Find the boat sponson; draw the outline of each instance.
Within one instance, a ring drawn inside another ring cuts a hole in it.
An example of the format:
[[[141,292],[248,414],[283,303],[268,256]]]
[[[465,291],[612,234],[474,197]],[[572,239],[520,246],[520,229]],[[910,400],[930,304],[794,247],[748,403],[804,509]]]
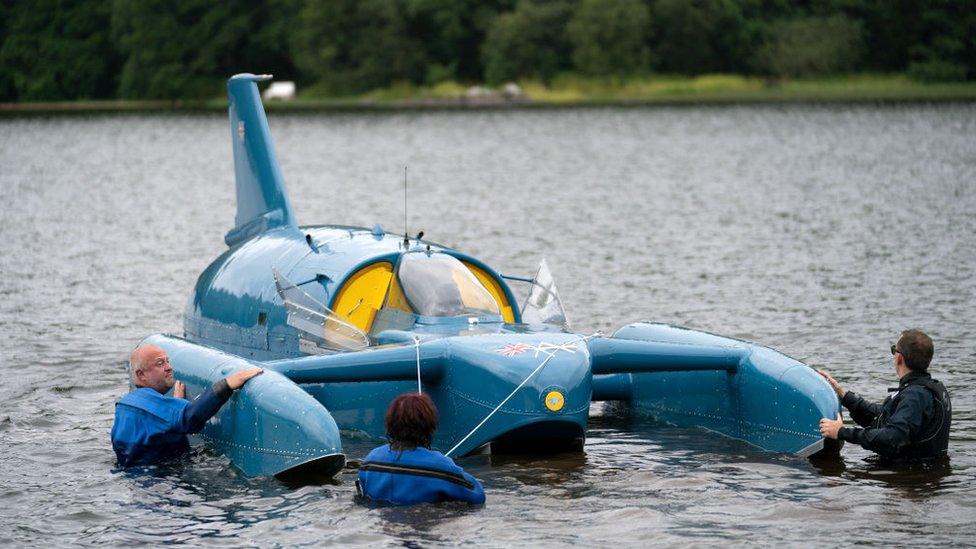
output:
[[[676,425],[701,427],[743,440],[767,451],[800,454],[808,453],[823,441],[818,428],[820,418],[835,418],[841,407],[835,393],[821,376],[809,366],[769,348],[748,342],[663,324],[637,323],[620,328],[612,337],[664,345],[699,346],[708,351],[703,354],[710,357],[718,349],[725,349],[730,359],[738,362],[735,369],[703,369],[699,371],[663,368],[657,373],[632,373],[629,402],[632,409]],[[596,376],[594,383],[608,394],[626,395],[619,385],[627,379],[618,374],[604,382],[605,376]],[[667,363],[666,357],[660,356],[655,359]],[[644,372],[655,372],[651,366]]]
[[[265,368],[265,373],[250,380],[233,396],[207,424],[201,434],[248,476],[279,475],[297,467],[313,464],[320,469],[316,473],[330,476],[338,472],[344,465],[338,428],[329,411],[292,381],[276,372]],[[157,345],[167,352],[176,378],[187,385],[187,396],[200,394],[206,387],[238,370],[263,365],[173,336],[153,335],[142,342]]]

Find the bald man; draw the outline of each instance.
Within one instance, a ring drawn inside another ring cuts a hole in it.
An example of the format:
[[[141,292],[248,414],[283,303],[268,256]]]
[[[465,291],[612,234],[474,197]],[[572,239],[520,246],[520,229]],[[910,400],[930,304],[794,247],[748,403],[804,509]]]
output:
[[[239,371],[215,383],[192,402],[185,399],[185,385],[175,379],[166,351],[155,345],[142,345],[134,350],[130,358],[132,380],[137,389],[122,397],[116,405],[115,419],[111,434],[112,443],[120,466],[125,467],[155,464],[163,460],[183,454],[190,448],[186,434],[199,432],[235,391],[250,379],[264,371],[260,368],[251,368]],[[173,397],[164,396],[172,387]]]

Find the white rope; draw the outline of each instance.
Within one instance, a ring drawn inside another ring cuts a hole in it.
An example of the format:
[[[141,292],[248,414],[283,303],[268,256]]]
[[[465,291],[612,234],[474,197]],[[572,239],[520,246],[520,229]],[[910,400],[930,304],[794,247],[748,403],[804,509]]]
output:
[[[416,353],[417,381],[418,387],[418,394],[422,394],[421,379],[420,347],[420,338],[414,334],[414,338]]]
[[[463,438],[444,455],[449,456],[469,438],[481,427],[500,409],[538,372],[556,355],[555,351],[548,351],[537,348],[537,351],[541,350],[548,355],[539,366],[534,369],[508,396],[502,401],[477,425]],[[584,341],[599,334],[597,333],[591,335],[581,337],[573,342],[573,344]],[[562,346],[556,346],[564,350],[566,349]]]

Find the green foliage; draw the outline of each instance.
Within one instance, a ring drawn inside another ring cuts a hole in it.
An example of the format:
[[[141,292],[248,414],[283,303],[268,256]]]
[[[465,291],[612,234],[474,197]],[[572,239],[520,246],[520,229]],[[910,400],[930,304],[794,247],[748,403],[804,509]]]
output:
[[[8,27],[9,25],[8,20],[10,16],[10,9],[6,3],[0,1],[0,102],[11,102],[16,100],[16,93],[10,69],[3,61],[3,46],[6,38],[9,34]]]
[[[860,22],[865,49],[860,67],[870,70],[891,71],[904,71],[908,62],[908,51],[912,44],[920,40],[919,15],[920,0],[888,0],[883,3],[873,0],[845,0],[839,7],[839,12],[853,20]],[[829,16],[830,12],[816,15]]]
[[[520,0],[514,11],[497,16],[489,29],[482,51],[485,68],[485,78],[488,83],[494,84],[522,78],[537,78],[547,83],[561,70],[569,66],[569,47],[564,30],[573,12],[574,3],[567,0]]]
[[[251,0],[255,7],[250,10],[249,29],[243,44],[233,51],[223,52],[224,59],[223,63],[228,67],[228,73],[220,76],[226,77],[240,72],[267,73],[273,74],[277,80],[300,80],[301,76],[294,64],[289,42],[302,0]]]
[[[290,5],[288,1],[232,0],[215,3],[208,0],[183,0],[177,3],[166,0],[142,0],[138,2],[116,0],[113,7],[112,33],[116,46],[125,59],[120,76],[119,95],[124,98],[206,98],[221,94],[226,77],[237,72],[273,72],[277,67],[268,65],[277,59],[288,73],[288,64],[281,61],[281,51],[286,45],[278,45],[286,30]],[[277,26],[269,25],[272,13],[280,21]]]
[[[238,72],[273,73],[277,79],[297,80],[302,94],[348,95],[397,86],[398,93],[449,83],[451,87],[482,81],[497,84],[511,79],[550,87],[557,76],[570,73],[627,86],[650,71],[683,75],[764,73],[784,77],[855,71],[905,72],[918,81],[976,80],[976,0],[222,0],[0,0],[0,101],[42,101],[111,98],[208,98],[222,96],[225,78]]]
[[[476,81],[481,79],[483,71],[480,56],[480,47],[484,40],[489,26],[497,14],[512,7],[514,0],[408,0],[406,10],[410,35],[417,38],[423,45],[428,66],[426,81],[431,84],[441,81],[457,78]]]
[[[909,75],[924,81],[954,81],[976,76],[976,6],[971,2],[940,2],[927,5],[921,10],[919,20],[919,37],[909,49]]]
[[[297,26],[292,45],[297,66],[312,79],[317,81],[333,94],[348,94],[388,85],[395,81],[422,82],[426,74],[425,58],[422,42],[409,34],[406,2],[402,0],[335,0],[328,2],[306,2],[298,14]]]
[[[942,60],[932,60],[921,62],[914,62],[909,65],[907,72],[911,78],[924,82],[948,82],[965,80],[967,76],[967,67],[960,64]]]
[[[400,82],[411,85],[430,84],[458,79],[480,80],[483,72],[480,56],[480,48],[488,28],[499,11],[509,7],[511,0],[334,0],[323,2],[303,1],[291,45],[296,62],[306,77],[319,83],[317,89],[333,94],[351,94]]]
[[[841,12],[862,23],[866,54],[857,68],[890,71],[907,71],[914,77],[928,81],[957,80],[976,77],[976,4],[971,0],[890,0],[883,2],[872,0],[835,0]]]
[[[747,72],[749,53],[752,41],[751,28],[746,22],[739,4],[732,0],[656,0],[651,9],[652,28],[651,40],[659,71],[686,74],[699,74],[721,72]]]
[[[582,74],[597,76],[612,75],[621,76],[639,74],[648,69],[649,51],[645,39],[650,20],[649,10],[642,0],[583,0],[567,27],[567,36],[573,47],[572,57],[574,65]]]
[[[31,101],[48,101],[112,97],[115,91],[115,71],[116,55],[112,48],[107,30],[110,17],[110,6],[102,0],[37,0],[33,2],[17,2],[3,8],[0,51],[0,97],[8,100]]]
[[[778,21],[772,25],[767,39],[756,54],[758,65],[768,73],[780,77],[821,75],[847,71],[855,66],[861,54],[862,42],[860,24],[838,15],[828,17],[808,17]]]
[[[426,66],[424,80],[430,84],[453,79],[458,72],[460,61],[465,60],[465,73],[471,70],[472,53],[476,62],[477,50],[469,51],[464,39],[471,31],[470,22],[465,15],[477,5],[469,5],[474,3],[461,0],[407,0],[406,15],[409,19],[409,33],[413,36],[422,37]]]

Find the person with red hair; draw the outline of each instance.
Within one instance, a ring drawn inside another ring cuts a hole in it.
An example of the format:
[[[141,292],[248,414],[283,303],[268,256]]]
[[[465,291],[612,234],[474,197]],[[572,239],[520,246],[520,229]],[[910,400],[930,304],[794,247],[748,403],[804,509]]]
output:
[[[391,403],[385,415],[385,424],[389,443],[373,450],[367,455],[360,466],[357,487],[361,494],[372,500],[398,505],[410,505],[420,503],[457,500],[475,504],[482,504],[486,501],[484,491],[479,481],[454,463],[450,458],[430,448],[438,422],[437,410],[432,400],[426,395],[418,393],[407,393],[396,397]]]

